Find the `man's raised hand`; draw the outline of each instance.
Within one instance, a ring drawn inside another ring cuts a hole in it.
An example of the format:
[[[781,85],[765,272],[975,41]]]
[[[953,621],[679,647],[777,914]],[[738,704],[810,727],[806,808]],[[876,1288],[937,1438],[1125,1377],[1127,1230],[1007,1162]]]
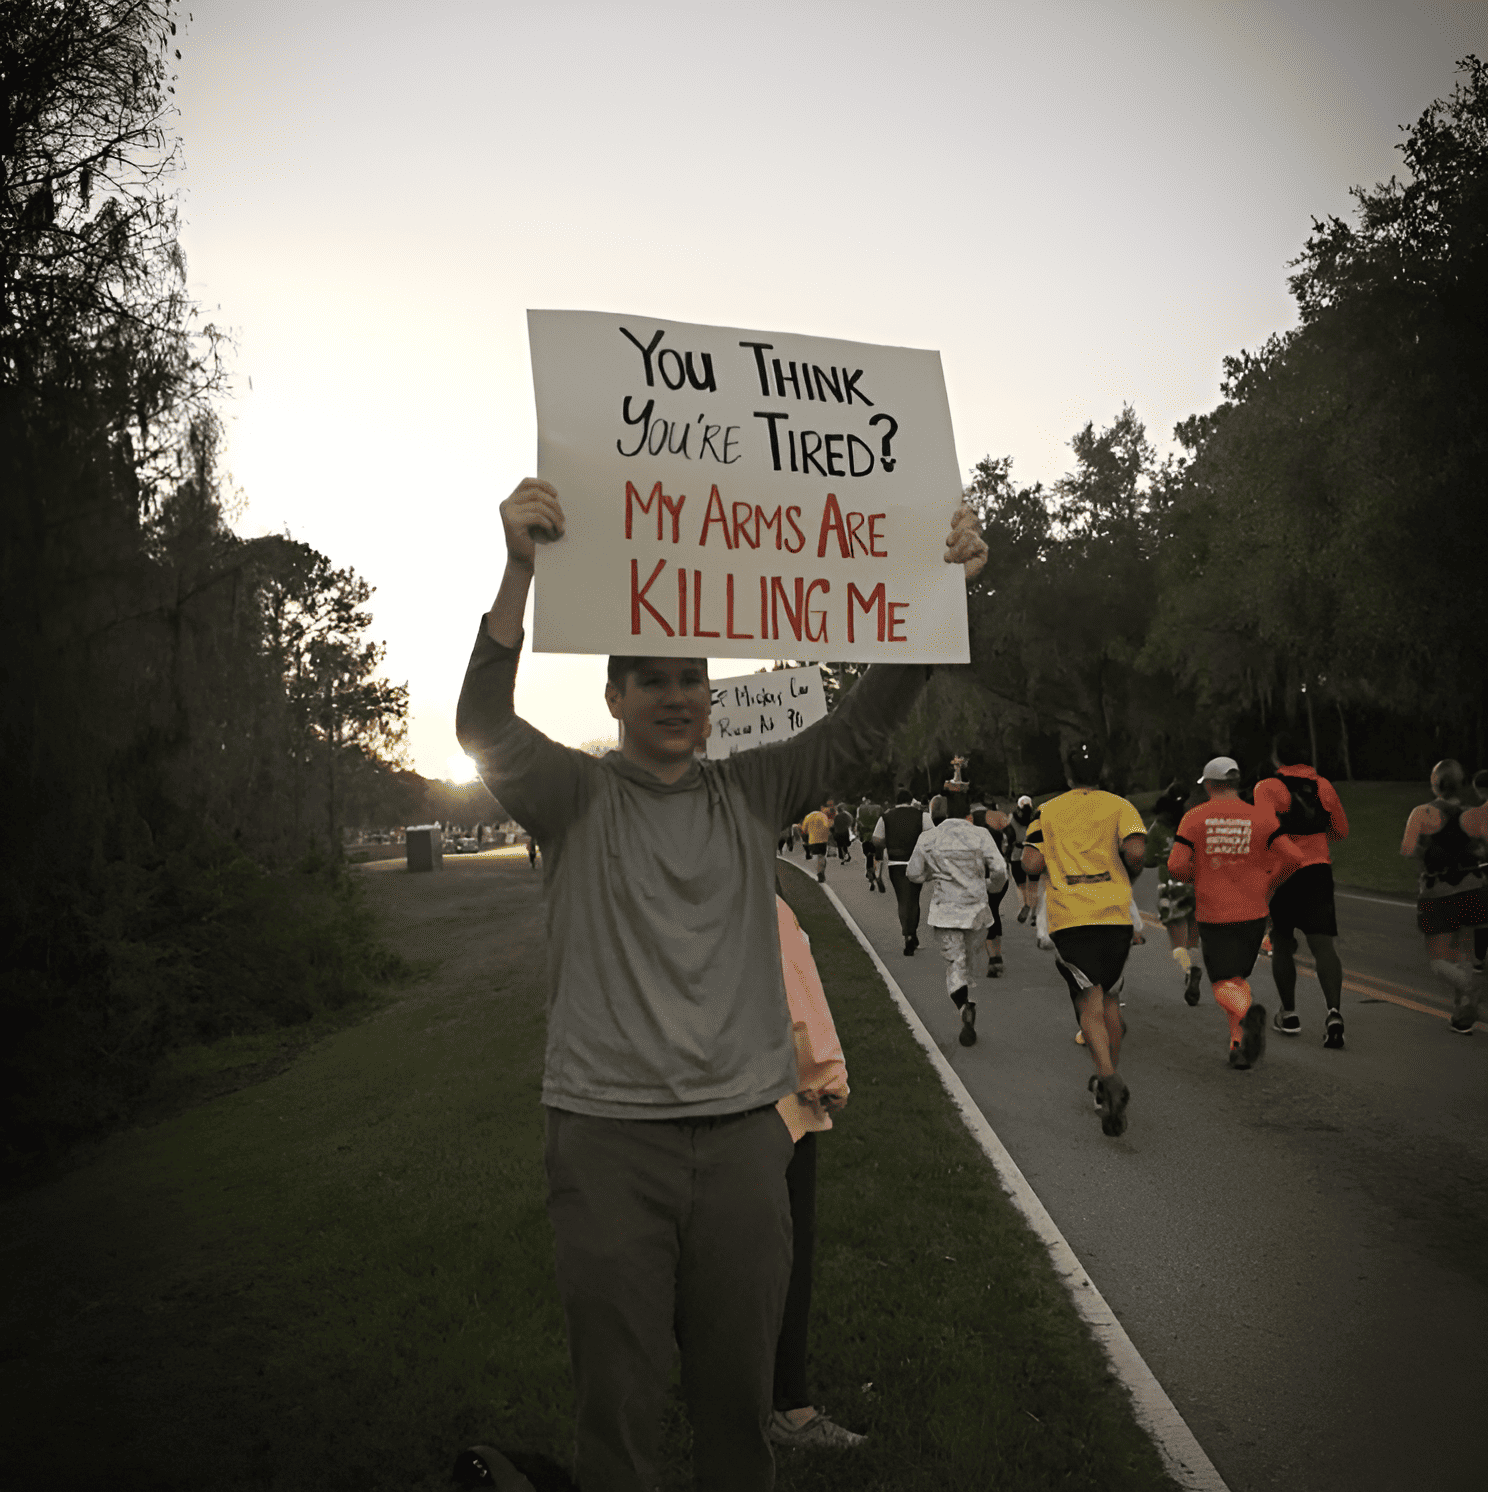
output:
[[[555,488],[548,482],[529,477],[522,481],[500,507],[509,561],[528,572],[533,569],[536,542],[552,542],[562,537],[565,531],[565,519]]]
[[[980,534],[976,514],[963,502],[954,514],[950,533],[947,537],[944,561],[949,564],[959,563],[963,565],[966,581],[972,580],[984,567],[988,557],[988,548]]]

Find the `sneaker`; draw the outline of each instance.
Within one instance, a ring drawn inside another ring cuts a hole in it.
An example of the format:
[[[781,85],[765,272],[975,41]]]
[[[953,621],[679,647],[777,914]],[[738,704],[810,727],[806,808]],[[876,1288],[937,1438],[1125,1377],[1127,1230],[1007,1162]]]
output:
[[[1264,1055],[1266,1031],[1266,1011],[1263,1005],[1253,1003],[1242,1020],[1242,1036],[1240,1046],[1240,1054],[1246,1066],[1251,1066]]]
[[[1300,1034],[1302,1027],[1300,1018],[1295,1011],[1287,1011],[1278,1011],[1273,1020],[1273,1028],[1282,1034],[1291,1035]]]
[[[1345,1030],[1344,1019],[1339,1011],[1329,1009],[1326,1019],[1324,1047],[1330,1049],[1342,1049],[1345,1044]]]
[[[866,1437],[837,1424],[823,1411],[819,1411],[803,1425],[798,1427],[781,1411],[773,1409],[767,1430],[770,1441],[781,1446],[840,1449],[849,1449],[862,1445]]]
[[[1269,935],[1263,937],[1260,951],[1260,955],[1264,957],[1272,957],[1273,953],[1272,944]]]
[[[998,978],[1002,976],[1004,969],[1004,958],[1000,955],[990,955],[988,965],[988,978]]]
[[[816,879],[820,883],[825,882],[825,876],[824,869],[819,869]]]
[[[1185,1001],[1191,1008],[1198,1005],[1201,992],[1202,970],[1198,965],[1191,965],[1187,973],[1184,994]]]
[[[1449,1022],[1449,1028],[1453,1033],[1471,1037],[1474,1033],[1475,1022],[1470,1018],[1463,1015],[1453,1015]]]
[[[1229,1049],[1228,1060],[1231,1067],[1236,1070],[1247,1070],[1251,1064],[1243,1056],[1241,1042],[1232,1042]]]
[[[907,957],[913,956],[916,946],[916,940],[912,937],[907,937],[904,941],[903,955]]]
[[[1129,1089],[1119,1074],[1112,1074],[1109,1078],[1098,1079],[1099,1108],[1103,1133],[1108,1136],[1117,1137],[1124,1133],[1127,1127],[1126,1110],[1129,1099]]]
[[[1030,908],[1026,905],[1020,909],[1016,920],[1020,924],[1026,923],[1029,915]]]
[[[1043,951],[1053,951],[1055,947],[1055,943],[1051,939],[1040,937],[1037,940],[1037,947]]]
[[[968,1000],[960,1009],[962,1028],[958,1038],[961,1045],[968,1047],[976,1043],[977,1037],[975,1028],[976,1010],[976,1002]]]

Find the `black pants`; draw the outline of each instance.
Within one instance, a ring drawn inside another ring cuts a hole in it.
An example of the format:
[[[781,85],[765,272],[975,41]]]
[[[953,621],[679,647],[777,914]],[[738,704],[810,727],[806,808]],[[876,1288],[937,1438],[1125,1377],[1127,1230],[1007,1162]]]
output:
[[[889,870],[890,880],[896,894],[901,932],[905,939],[916,935],[920,919],[920,902],[922,885],[908,879],[905,865],[890,865]]]
[[[692,1423],[695,1481],[712,1492],[766,1492],[775,1476],[766,1427],[771,1405],[771,1372],[791,1270],[792,1242],[786,1172],[794,1153],[788,1130],[773,1107],[743,1116],[691,1124],[594,1118],[551,1108],[547,1109],[548,1213],[554,1229],[558,1287],[566,1318],[576,1403],[576,1479],[585,1492],[650,1492],[658,1480],[657,1464],[672,1356],[680,1346],[683,1394]]]
[[[816,1134],[808,1131],[795,1145],[794,1155],[786,1171],[793,1239],[793,1256],[782,1324],[775,1357],[773,1393],[773,1407],[782,1411],[807,1407],[811,1402],[807,1381],[806,1358],[814,1256],[817,1153]]]

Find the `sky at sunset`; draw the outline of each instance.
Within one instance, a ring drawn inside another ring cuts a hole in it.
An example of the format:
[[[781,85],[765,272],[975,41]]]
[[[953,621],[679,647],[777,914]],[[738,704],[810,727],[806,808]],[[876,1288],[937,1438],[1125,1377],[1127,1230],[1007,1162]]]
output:
[[[245,535],[286,529],[374,584],[374,635],[387,642],[386,673],[411,685],[410,754],[426,776],[450,772],[454,706],[470,645],[501,574],[499,501],[535,464],[536,440],[525,319],[528,307],[596,309],[940,350],[963,472],[985,454],[1013,456],[1015,479],[1052,481],[1068,468],[1070,436],[1132,404],[1163,452],[1178,421],[1217,402],[1222,359],[1294,323],[1285,278],[1316,217],[1350,211],[1349,187],[1399,175],[1400,128],[1453,88],[1455,60],[1488,47],[1485,0],[1106,0],[1101,3],[645,3],[196,0],[177,83],[186,169],[180,180],[191,288],[207,316],[236,336],[226,464],[246,501],[237,525]],[[517,708],[549,734],[574,745],[607,733],[602,659],[533,654],[523,661]]]

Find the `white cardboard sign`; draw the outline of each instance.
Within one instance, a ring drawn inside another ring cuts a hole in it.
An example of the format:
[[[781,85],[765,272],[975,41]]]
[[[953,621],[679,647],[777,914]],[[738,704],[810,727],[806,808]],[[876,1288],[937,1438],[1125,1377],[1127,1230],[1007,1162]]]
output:
[[[820,669],[814,664],[798,669],[776,670],[711,681],[712,701],[707,753],[710,759],[724,758],[750,748],[789,739],[828,714]]]
[[[539,434],[538,475],[556,486],[569,522],[565,538],[538,551],[533,647],[550,652],[956,663],[969,661],[964,574],[941,557],[961,489],[939,353],[600,312],[528,311]]]

